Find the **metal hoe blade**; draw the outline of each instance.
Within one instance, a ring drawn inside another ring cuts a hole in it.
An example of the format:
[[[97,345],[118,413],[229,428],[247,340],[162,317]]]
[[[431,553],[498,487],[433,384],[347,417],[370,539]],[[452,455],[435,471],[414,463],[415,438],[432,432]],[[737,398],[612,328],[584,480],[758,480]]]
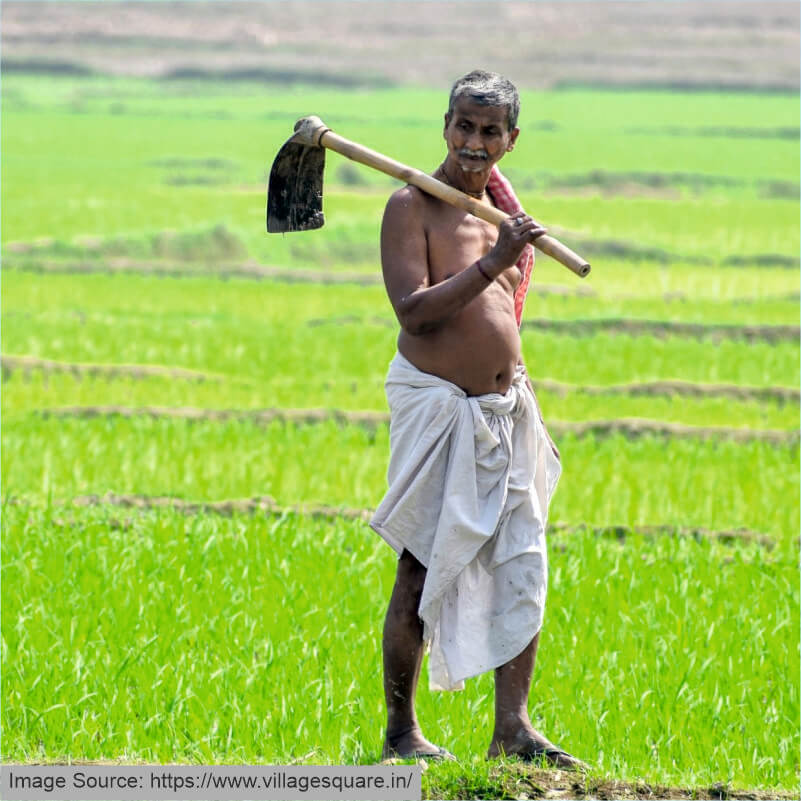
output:
[[[286,142],[277,155],[272,167],[269,182],[267,204],[267,232],[278,233],[318,229],[324,225],[324,216],[322,210],[322,195],[325,148],[299,143],[291,139]]]

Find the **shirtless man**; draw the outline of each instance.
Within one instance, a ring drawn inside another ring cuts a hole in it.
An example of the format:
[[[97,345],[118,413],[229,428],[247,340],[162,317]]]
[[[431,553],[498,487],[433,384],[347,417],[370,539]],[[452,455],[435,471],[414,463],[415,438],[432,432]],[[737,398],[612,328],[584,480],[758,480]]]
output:
[[[397,350],[414,368],[450,382],[469,396],[508,392],[522,362],[520,336],[514,308],[514,293],[522,278],[516,264],[525,246],[546,231],[535,219],[521,214],[496,227],[436,199],[409,185],[393,193],[386,207],[381,238],[383,274],[388,295],[401,326]],[[514,147],[520,131],[516,126],[519,104],[516,88],[502,76],[476,71],[454,83],[444,128],[447,156],[433,176],[487,204],[494,204],[486,188],[493,166]],[[407,549],[402,550],[385,624],[383,640],[385,694],[388,717],[383,757],[452,757],[424,737],[415,713],[414,699],[424,651],[422,622],[418,612],[427,570]],[[518,655],[495,669],[495,727],[487,756],[517,755],[525,759],[543,758],[562,768],[584,767],[582,763],[551,743],[533,728],[526,709],[539,637],[538,631]]]

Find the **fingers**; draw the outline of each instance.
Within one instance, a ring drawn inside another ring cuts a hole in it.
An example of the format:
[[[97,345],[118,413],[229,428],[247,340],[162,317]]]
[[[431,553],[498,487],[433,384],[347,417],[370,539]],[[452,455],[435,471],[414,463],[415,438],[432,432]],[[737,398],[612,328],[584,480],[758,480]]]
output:
[[[499,264],[510,266],[516,262],[525,247],[547,232],[546,228],[529,216],[521,213],[515,216],[504,219],[499,228],[499,237],[492,251],[493,257]]]
[[[542,235],[547,233],[547,229],[530,216],[521,214],[509,219],[504,223],[513,239],[528,241],[532,241]]]

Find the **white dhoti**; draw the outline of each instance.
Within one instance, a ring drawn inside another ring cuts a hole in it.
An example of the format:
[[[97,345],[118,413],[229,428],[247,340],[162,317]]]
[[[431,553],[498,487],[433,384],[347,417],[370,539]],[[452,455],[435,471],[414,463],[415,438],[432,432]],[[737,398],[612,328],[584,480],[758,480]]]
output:
[[[533,397],[520,367],[508,392],[469,396],[455,384],[421,371],[398,353],[390,366],[385,386],[391,414],[391,454],[388,476],[389,488],[370,524],[399,555],[405,548],[428,569],[418,614],[424,623],[424,639],[430,647],[429,676],[431,689],[463,689],[463,680],[500,666],[521,653],[542,626],[547,586],[547,559],[545,533],[548,506],[562,469],[550,446]]]

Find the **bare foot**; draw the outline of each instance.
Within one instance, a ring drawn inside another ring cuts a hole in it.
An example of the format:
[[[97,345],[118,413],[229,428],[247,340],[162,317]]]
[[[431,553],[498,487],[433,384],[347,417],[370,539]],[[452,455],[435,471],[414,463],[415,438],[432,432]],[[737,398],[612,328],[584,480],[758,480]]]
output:
[[[382,760],[393,758],[417,758],[437,760],[452,760],[456,758],[446,750],[433,744],[424,737],[420,728],[416,726],[401,732],[391,734],[387,733],[382,752]]]
[[[489,759],[495,759],[501,756],[514,756],[532,762],[543,758],[550,764],[561,769],[586,771],[590,769],[589,765],[569,754],[552,743],[542,735],[532,728],[527,727],[510,736],[494,736],[487,755]]]

